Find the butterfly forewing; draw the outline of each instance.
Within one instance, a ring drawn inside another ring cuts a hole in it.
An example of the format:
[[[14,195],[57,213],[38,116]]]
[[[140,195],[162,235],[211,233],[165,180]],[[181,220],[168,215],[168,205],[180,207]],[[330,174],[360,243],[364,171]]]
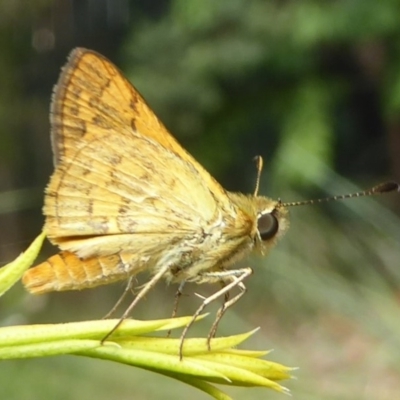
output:
[[[64,236],[132,232],[122,227],[127,225],[126,215],[132,214],[131,226],[141,224],[142,230],[154,232],[155,227],[150,226],[167,211],[175,209],[176,213],[191,214],[205,214],[207,219],[215,213],[216,202],[229,203],[223,190],[208,173],[185,152],[159,121],[138,93],[113,64],[95,52],[78,49],[73,52],[67,65],[64,69],[54,96],[52,110],[52,129],[53,147],[57,160],[62,163],[49,185],[45,215],[58,217],[57,236]],[[70,215],[76,206],[76,218],[88,217],[88,211],[98,219],[88,227],[80,226],[78,230],[65,225],[65,234],[62,219],[65,214]],[[122,223],[110,222],[104,223],[104,218],[119,216]],[[141,216],[150,222],[144,225],[136,218]],[[47,221],[47,230],[51,237],[52,223]],[[138,211],[135,205],[139,203],[144,205]],[[145,201],[158,207],[147,207]],[[168,215],[172,223],[175,215]],[[208,184],[211,180],[214,185],[211,189]],[[165,228],[160,224],[158,231]]]
[[[113,64],[97,53],[77,48],[72,53],[55,89],[51,111],[52,141],[56,168],[46,191],[44,213],[46,217],[45,230],[51,241],[62,249],[68,257],[54,256],[51,263],[42,263],[43,268],[68,268],[67,258],[74,269],[73,275],[83,280],[87,274],[75,270],[89,266],[99,270],[100,275],[88,283],[76,283],[76,288],[93,286],[117,279],[143,269],[146,262],[149,269],[156,269],[164,262],[174,262],[192,268],[194,274],[229,258],[254,229],[254,215],[248,215],[237,206],[217,182],[179,145],[153,113],[140,95]],[[29,272],[25,281],[35,274],[40,275],[40,265]],[[120,260],[106,257],[124,255],[127,251],[130,256]],[[113,268],[114,277],[101,281],[101,274],[109,276]],[[58,288],[48,290],[68,290]]]

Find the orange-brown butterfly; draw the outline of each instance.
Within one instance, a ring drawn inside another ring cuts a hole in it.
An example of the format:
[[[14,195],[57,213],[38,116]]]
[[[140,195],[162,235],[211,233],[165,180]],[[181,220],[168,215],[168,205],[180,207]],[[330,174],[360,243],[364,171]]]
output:
[[[222,306],[212,329],[212,336],[222,313],[244,293],[243,280],[252,273],[251,268],[229,269],[231,265],[253,250],[266,254],[287,229],[287,207],[303,203],[282,203],[256,194],[250,195],[226,192],[201,165],[180,146],[154,114],[137,91],[110,61],[93,51],[78,48],[72,52],[55,89],[51,109],[51,132],[55,169],[46,191],[44,210],[46,219],[44,230],[51,242],[60,248],[62,252],[24,273],[23,282],[29,292],[37,294],[55,291],[83,289],[129,278],[142,271],[150,271],[152,275],[123,316],[124,319],[141,298],[163,277],[169,282],[221,283],[222,288],[205,300],[194,316],[199,315],[208,303],[237,286],[241,292]],[[341,198],[397,190],[397,183],[387,183],[366,192],[337,197]]]

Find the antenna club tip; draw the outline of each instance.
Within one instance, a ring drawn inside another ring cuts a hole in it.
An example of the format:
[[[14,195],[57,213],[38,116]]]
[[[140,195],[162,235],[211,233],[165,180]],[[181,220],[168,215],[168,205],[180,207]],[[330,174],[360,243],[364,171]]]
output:
[[[400,192],[400,186],[397,182],[391,181],[380,184],[373,188],[373,192],[380,193],[384,193],[389,192],[396,191]]]

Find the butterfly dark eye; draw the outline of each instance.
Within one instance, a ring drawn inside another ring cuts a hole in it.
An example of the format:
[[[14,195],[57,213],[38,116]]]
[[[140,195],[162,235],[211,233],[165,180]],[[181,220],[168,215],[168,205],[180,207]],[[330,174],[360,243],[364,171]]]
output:
[[[279,227],[279,224],[277,219],[273,214],[269,213],[270,214],[266,214],[262,215],[258,218],[257,225],[258,230],[262,241],[265,241],[270,239],[275,236],[278,231]]]

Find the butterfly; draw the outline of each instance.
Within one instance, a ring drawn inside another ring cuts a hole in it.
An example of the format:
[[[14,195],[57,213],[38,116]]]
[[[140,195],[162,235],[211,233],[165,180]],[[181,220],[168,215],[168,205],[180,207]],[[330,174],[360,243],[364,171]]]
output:
[[[46,190],[44,209],[45,221],[44,230],[49,240],[62,251],[24,273],[23,283],[29,292],[39,294],[53,291],[78,290],[128,279],[147,270],[151,277],[138,293],[122,318],[127,317],[135,305],[162,279],[182,286],[187,282],[220,284],[219,290],[204,301],[195,314],[195,319],[213,299],[224,296],[226,300],[220,310],[211,335],[215,334],[216,326],[226,309],[237,301],[245,291],[243,280],[253,272],[250,268],[231,268],[235,263],[254,250],[265,255],[288,229],[287,207],[298,203],[284,203],[257,195],[258,185],[254,194],[248,195],[226,191],[188,152],[184,150],[158,119],[142,97],[113,63],[94,51],[78,48],[72,51],[55,88],[51,108],[51,137],[55,169]],[[228,292],[235,287],[239,288],[239,294],[228,300]]]

